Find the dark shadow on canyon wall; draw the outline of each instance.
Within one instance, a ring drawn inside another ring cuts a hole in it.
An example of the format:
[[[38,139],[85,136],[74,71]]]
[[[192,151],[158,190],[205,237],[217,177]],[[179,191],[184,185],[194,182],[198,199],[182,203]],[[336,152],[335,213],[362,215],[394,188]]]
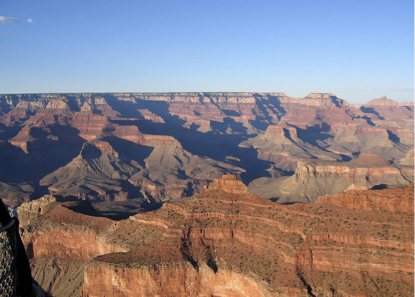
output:
[[[334,138],[334,137],[330,132],[330,127],[327,123],[323,123],[320,125],[316,125],[311,127],[307,127],[306,129],[297,128],[297,136],[303,141],[308,143],[321,149],[324,149],[320,144],[319,142],[325,142],[329,140]]]
[[[131,121],[119,120],[112,120],[112,122],[121,125],[136,125],[141,132],[145,134],[162,135],[168,135],[173,137],[179,141],[184,149],[189,152],[200,157],[206,157],[244,168],[247,172],[241,176],[243,182],[247,184],[254,179],[265,176],[270,176],[267,170],[271,165],[271,162],[261,160],[257,158],[258,153],[253,149],[244,149],[237,146],[242,142],[252,136],[247,134],[247,128],[240,123],[231,118],[225,118],[223,122],[211,121],[211,131],[205,133],[197,131],[198,125],[188,128],[183,126],[186,122],[175,115],[170,114],[168,102],[162,101],[151,101],[136,99],[138,103],[127,102],[109,98],[107,101],[113,109],[121,113],[121,117],[131,117],[135,115],[134,110],[141,109],[146,109],[159,116],[163,119],[165,123],[156,123],[144,120]],[[228,156],[237,157],[241,162],[229,161]],[[226,134],[228,129],[231,129],[233,134]]]
[[[365,113],[368,113],[373,114],[379,117],[379,119],[383,120],[385,119],[381,116],[380,115],[375,109],[370,107],[366,107],[362,106],[360,109]]]
[[[116,137],[110,136],[112,137],[106,137],[102,139],[106,141],[113,147],[115,151],[119,153],[119,158],[126,158],[137,162],[140,166],[145,167],[145,159],[150,156],[154,148],[147,146],[134,143],[133,142]]]
[[[70,126],[54,125],[50,127],[50,132],[46,132],[40,128],[34,128],[32,135],[37,139],[27,143],[27,153],[18,147],[14,146],[7,142],[5,144],[0,155],[0,179],[5,182],[28,181],[37,182],[46,175],[53,172],[59,168],[67,164],[79,154],[83,145],[86,141],[79,136],[79,130]]]

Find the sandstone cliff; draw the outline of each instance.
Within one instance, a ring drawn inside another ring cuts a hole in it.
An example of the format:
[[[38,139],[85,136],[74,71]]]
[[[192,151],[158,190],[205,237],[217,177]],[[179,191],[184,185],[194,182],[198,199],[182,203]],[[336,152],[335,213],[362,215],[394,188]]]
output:
[[[87,204],[74,201],[58,202],[46,197],[38,206],[24,205],[18,210],[30,215],[30,226],[24,226],[24,240],[27,246],[36,280],[49,292],[61,296],[206,296],[409,296],[413,295],[413,205],[414,191],[413,184],[405,188],[367,191],[348,191],[343,194],[321,197],[313,204],[282,205],[246,192],[242,183],[231,175],[215,182],[202,193],[186,201],[163,204],[162,209],[133,216],[126,220],[113,221],[96,215]]]

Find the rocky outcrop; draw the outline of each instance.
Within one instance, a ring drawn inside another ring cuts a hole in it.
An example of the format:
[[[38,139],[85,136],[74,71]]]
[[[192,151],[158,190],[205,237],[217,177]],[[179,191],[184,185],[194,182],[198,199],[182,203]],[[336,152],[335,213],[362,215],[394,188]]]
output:
[[[52,100],[46,105],[46,109],[54,109],[56,113],[57,112],[66,112],[71,110],[68,103],[68,99],[64,96],[56,100]]]
[[[30,225],[34,219],[36,220],[47,211],[47,209],[52,203],[57,201],[56,197],[52,195],[46,195],[41,198],[34,201],[23,203],[17,208],[20,222],[21,225]]]
[[[30,216],[30,227],[23,222],[23,239],[28,248],[35,277],[41,286],[54,295],[58,291],[60,296],[162,296],[181,295],[270,296],[317,296],[321,295],[362,296],[409,296],[413,294],[413,201],[414,197],[413,186],[392,190],[350,191],[338,195],[321,197],[313,204],[282,205],[249,193],[238,193],[241,187],[235,176],[225,176],[202,193],[185,201],[164,204],[159,210],[135,215],[126,220],[114,221],[98,216],[87,204],[79,201],[67,201],[59,202],[45,197],[38,217]],[[24,206],[34,214],[39,206]]]
[[[105,237],[114,224],[111,220],[100,217],[88,201],[72,201],[68,199],[64,200],[51,196],[45,196],[39,200],[23,204],[17,208],[21,226],[23,227],[21,236],[26,246],[26,251],[31,264],[32,275],[42,288],[55,296],[79,296],[82,288],[83,276],[85,265],[88,261],[99,255],[114,252],[122,252],[127,250],[123,247],[107,241]]]
[[[208,266],[203,266],[196,270],[190,265],[168,269],[155,270],[124,268],[112,269],[105,265],[93,265],[86,268],[83,290],[81,296],[140,296],[224,296],[235,297],[244,296],[248,297],[253,296],[269,296],[252,278],[230,271],[220,271],[216,273]],[[96,282],[97,277],[101,279],[98,285]]]
[[[368,191],[350,190],[331,196],[325,196],[319,197],[315,203],[318,204],[324,204],[329,203],[340,207],[358,210],[361,211],[375,211],[398,212],[402,212],[410,214],[414,212],[414,205],[412,200],[408,195],[408,191],[414,187],[414,183],[404,188],[386,189],[382,191]]]
[[[223,191],[229,193],[237,194],[241,194],[248,193],[248,188],[240,181],[239,181],[235,175],[228,174],[223,176],[219,179],[216,179],[206,187],[208,190],[213,191]]]
[[[373,99],[363,106],[399,106],[401,105],[397,102],[391,99],[389,99],[385,96],[381,96],[383,97],[377,99]]]
[[[347,162],[317,161],[310,160],[306,161],[299,161],[294,176],[275,179],[263,178],[256,180],[250,184],[249,190],[252,192],[282,203],[302,202],[305,203],[314,202],[318,196],[336,194],[348,189],[369,189],[379,187],[393,187],[405,185],[414,182],[414,170],[413,166],[398,165],[392,165],[384,159],[372,153],[363,154],[357,159]]]

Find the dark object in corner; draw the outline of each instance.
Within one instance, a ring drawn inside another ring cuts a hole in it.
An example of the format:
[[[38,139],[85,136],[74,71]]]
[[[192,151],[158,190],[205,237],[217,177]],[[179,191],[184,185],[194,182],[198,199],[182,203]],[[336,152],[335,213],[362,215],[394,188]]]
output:
[[[10,297],[20,296],[24,297],[28,296],[32,296],[32,280],[30,268],[27,256],[25,251],[24,246],[19,234],[19,223],[17,215],[11,217],[7,208],[0,198],[0,240],[0,261],[3,269],[0,274],[0,295]]]

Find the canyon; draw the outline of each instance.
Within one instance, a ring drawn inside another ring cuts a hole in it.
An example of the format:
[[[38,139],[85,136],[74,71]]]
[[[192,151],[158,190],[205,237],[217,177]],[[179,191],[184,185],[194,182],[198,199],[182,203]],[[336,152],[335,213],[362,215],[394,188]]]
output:
[[[0,193],[3,200],[13,206],[39,198],[47,194],[76,197],[101,202],[115,201],[121,206],[123,201],[134,200],[136,204],[155,208],[167,201],[177,201],[201,192],[207,184],[225,174],[235,174],[253,191],[266,182],[270,193],[257,193],[281,202],[313,201],[320,195],[333,194],[354,185],[369,188],[382,185],[397,186],[413,182],[413,155],[414,139],[413,102],[397,102],[385,97],[374,99],[363,105],[353,105],[331,93],[312,93],[303,98],[294,98],[281,93],[81,93],[77,94],[0,94]],[[348,178],[342,185],[325,189],[323,180],[345,179],[335,170],[327,170],[327,166],[345,168],[361,155],[371,153],[387,161],[388,182],[370,177],[381,167],[359,174],[359,181]],[[296,198],[303,188],[284,186],[283,193],[274,191],[275,185],[290,183],[298,177],[301,166],[326,172],[318,175],[319,190],[312,190],[317,186],[310,186],[300,200]]]
[[[322,196],[313,203],[284,205],[250,193],[245,185],[234,176],[229,174],[213,181],[202,193],[184,201],[164,203],[160,209],[131,216],[127,219],[114,221],[98,214],[89,201],[49,196],[21,205],[18,209],[25,242],[32,267],[32,274],[41,287],[54,296],[350,296],[413,296],[414,236],[414,184],[394,189],[366,190],[349,190],[339,194]]]
[[[361,104],[351,104],[331,93],[311,93],[303,98],[294,98],[281,93],[88,93],[66,94],[0,94],[0,197],[6,203],[18,209],[21,233],[31,265],[39,296],[168,296],[412,296],[414,292],[413,272],[414,186],[414,102],[399,102],[383,97]]]

